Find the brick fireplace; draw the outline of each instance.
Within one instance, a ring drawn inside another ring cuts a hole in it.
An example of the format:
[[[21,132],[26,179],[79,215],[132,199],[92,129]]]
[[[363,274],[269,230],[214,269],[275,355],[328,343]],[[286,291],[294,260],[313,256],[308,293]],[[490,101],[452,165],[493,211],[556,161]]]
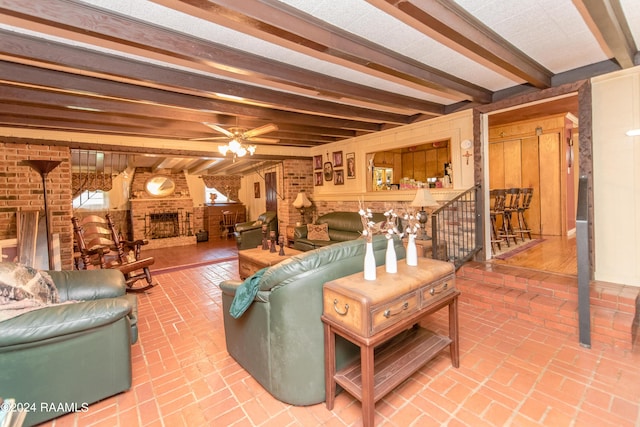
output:
[[[192,198],[139,198],[130,200],[132,235],[133,239],[147,239],[150,243],[144,248],[153,249],[166,247],[187,245],[197,243],[194,228],[194,212]]]

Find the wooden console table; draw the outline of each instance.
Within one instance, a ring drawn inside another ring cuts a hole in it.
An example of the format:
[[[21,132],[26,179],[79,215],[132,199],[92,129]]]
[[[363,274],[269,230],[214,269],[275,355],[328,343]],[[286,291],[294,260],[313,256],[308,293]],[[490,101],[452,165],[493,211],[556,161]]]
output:
[[[262,268],[274,265],[288,258],[303,253],[300,251],[286,247],[284,249],[285,255],[279,255],[279,248],[273,253],[268,250],[264,250],[260,247],[238,251],[239,269],[239,274],[241,279],[244,279],[252,275]]]
[[[375,403],[396,387],[449,345],[452,365],[457,368],[459,364],[457,300],[460,293],[455,287],[454,267],[451,263],[424,258],[419,258],[417,267],[408,267],[404,261],[398,262],[398,273],[387,274],[383,265],[377,269],[377,281],[365,281],[362,272],[326,283],[323,288],[323,311],[325,354],[326,405],[329,410],[333,409],[337,383],[362,403],[364,427],[374,426]],[[336,372],[335,349],[335,334],[341,336],[360,347],[360,359]],[[424,317],[448,306],[449,316],[449,337],[438,335],[417,325]]]

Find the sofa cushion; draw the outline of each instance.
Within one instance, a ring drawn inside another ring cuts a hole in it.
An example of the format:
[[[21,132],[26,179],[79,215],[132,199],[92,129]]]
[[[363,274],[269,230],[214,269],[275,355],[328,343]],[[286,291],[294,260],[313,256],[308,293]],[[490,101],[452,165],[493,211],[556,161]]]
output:
[[[11,262],[2,262],[0,265],[0,305],[23,300],[31,300],[40,304],[50,304],[59,302],[59,297],[57,289],[50,276],[45,272],[37,270],[25,265]]]
[[[307,237],[310,240],[330,241],[329,235],[328,228],[328,224],[324,223],[325,224],[308,224],[307,226],[308,230]]]

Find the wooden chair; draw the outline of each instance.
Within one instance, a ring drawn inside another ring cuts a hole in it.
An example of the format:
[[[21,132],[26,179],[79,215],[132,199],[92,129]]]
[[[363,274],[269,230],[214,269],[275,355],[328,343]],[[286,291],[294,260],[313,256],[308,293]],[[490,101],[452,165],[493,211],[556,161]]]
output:
[[[529,209],[533,195],[533,188],[520,188],[520,204],[517,210],[518,224],[519,228],[515,231],[519,233],[524,242],[524,236],[526,233],[531,241],[531,230],[528,225],[525,216],[525,212]]]
[[[514,242],[517,246],[517,235],[514,227],[513,226],[513,214],[518,214],[520,190],[519,188],[510,188],[506,190],[506,195],[504,211],[503,236],[508,244],[510,237]]]
[[[501,231],[504,221],[504,216],[505,190],[501,189],[490,190],[490,199],[492,203],[490,207],[491,232],[492,232],[491,240],[492,250],[495,244],[500,251],[501,249],[501,245],[504,241],[503,233]],[[501,222],[500,229],[498,226],[498,218]],[[507,246],[509,246],[509,242],[507,241]]]
[[[128,291],[139,292],[146,290],[154,286],[149,268],[155,261],[153,257],[143,258],[135,258],[135,249],[127,246],[120,241],[120,237],[112,221],[108,221],[98,215],[89,215],[81,221],[76,217],[72,218],[75,240],[82,261],[81,268],[86,270],[92,267],[118,269],[125,277]],[[129,257],[129,250],[134,253]]]
[[[226,237],[228,238],[234,236],[235,228],[237,221],[238,212],[228,211],[222,211],[223,219],[221,226],[222,230],[221,237]]]

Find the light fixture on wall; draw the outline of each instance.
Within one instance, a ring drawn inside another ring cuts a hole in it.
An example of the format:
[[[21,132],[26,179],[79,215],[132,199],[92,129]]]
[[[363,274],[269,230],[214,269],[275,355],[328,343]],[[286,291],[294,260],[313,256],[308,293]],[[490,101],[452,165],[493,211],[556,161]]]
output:
[[[420,207],[421,209],[418,213],[419,218],[418,219],[421,225],[421,233],[419,239],[424,240],[428,240],[426,233],[425,226],[427,222],[428,217],[426,212],[423,208],[428,207],[439,206],[438,202],[435,200],[429,190],[425,188],[422,188],[417,190],[414,200],[410,203],[412,207]]]
[[[244,157],[248,152],[251,156],[255,153],[256,147],[255,145],[250,145],[246,146],[234,138],[228,144],[224,145],[219,145],[218,148],[219,152],[225,157],[228,153],[232,153],[234,162],[237,157]]]
[[[305,209],[310,207],[313,203],[308,199],[303,189],[298,194],[292,205],[301,212],[301,224],[306,224],[305,217]]]

